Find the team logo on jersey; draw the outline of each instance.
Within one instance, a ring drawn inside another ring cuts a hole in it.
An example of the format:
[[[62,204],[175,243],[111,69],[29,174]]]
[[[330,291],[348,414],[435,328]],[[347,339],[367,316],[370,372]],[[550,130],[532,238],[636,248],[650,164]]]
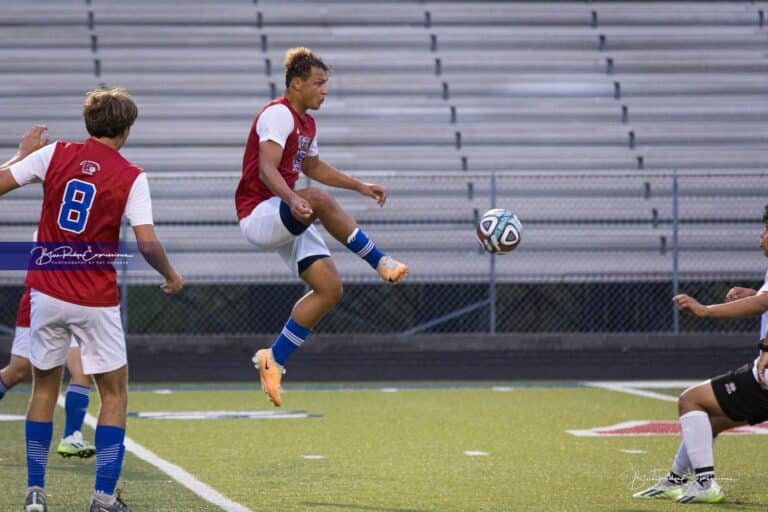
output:
[[[726,392],[730,395],[736,392],[737,388],[735,383],[733,382],[729,382],[725,384],[725,388]]]
[[[86,160],[81,162],[81,172],[90,176],[93,176],[96,172],[100,170],[100,166],[98,162],[90,161],[91,160]]]
[[[301,172],[303,161],[308,153],[311,145],[312,138],[305,136],[299,135],[298,140],[298,149],[293,161],[293,171],[297,173]]]

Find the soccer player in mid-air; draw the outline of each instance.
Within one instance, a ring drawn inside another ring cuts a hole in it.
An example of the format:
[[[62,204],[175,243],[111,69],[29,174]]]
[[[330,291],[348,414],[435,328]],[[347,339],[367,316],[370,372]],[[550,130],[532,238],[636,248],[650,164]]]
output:
[[[75,456],[87,459],[95,454],[95,447],[81,436],[82,426],[89,402],[90,378],[83,374],[79,347],[73,338],[66,362],[70,375],[70,380],[65,399],[65,426],[64,433],[56,452],[65,457]],[[31,371],[29,356],[30,294],[29,288],[25,288],[19,303],[10,360],[8,364],[0,370],[0,400],[4,397],[5,393],[27,377]],[[22,136],[17,153],[9,160],[0,164],[0,168],[9,166],[46,145],[48,141],[45,126],[39,125],[33,127]]]
[[[735,318],[762,315],[760,332],[759,355],[753,361],[727,373],[694,386],[684,391],[679,398],[678,405],[682,434],[682,442],[673,461],[671,471],[652,487],[635,494],[635,498],[661,498],[674,499],[679,503],[720,503],[726,495],[715,479],[713,451],[713,440],[719,434],[734,427],[756,424],[768,420],[768,383],[765,372],[768,362],[768,284],[768,272],[766,272],[765,281],[759,290],[737,287],[730,289],[726,295],[724,303],[705,306],[686,294],[676,295],[674,300],[679,308],[700,317]],[[760,246],[764,255],[768,258],[768,204],[762,218],[764,226],[760,236]]]
[[[271,347],[256,351],[253,360],[259,370],[262,387],[275,406],[281,405],[280,385],[285,363],[293,352],[306,340],[312,329],[342,297],[342,284],[325,242],[312,223],[318,219],[331,235],[367,262],[386,281],[397,284],[409,274],[407,266],[381,252],[351,216],[323,189],[316,187],[294,189],[300,173],[327,186],[354,190],[384,206],[387,196],[387,190],[380,185],[362,182],[339,171],[319,158],[317,127],[313,118],[307,111],[319,109],[327,93],[329,68],[321,58],[306,48],[299,47],[288,50],[285,59],[285,95],[267,104],[256,117],[251,127],[243,158],[243,173],[234,198],[242,232],[248,241],[261,249],[277,251],[292,271],[309,285],[310,291],[296,303],[287,322]]]
[[[30,358],[33,368],[33,391],[27,412],[26,433],[28,484],[24,511],[29,512],[46,512],[45,475],[52,433],[52,421],[63,370],[72,335],[80,346],[84,374],[93,375],[100,396],[101,404],[95,436],[96,456],[96,479],[88,512],[125,512],[130,510],[114,493],[122,467],[127,409],[127,388],[128,378],[126,348],[120,315],[116,273],[110,259],[89,268],[88,258],[75,256],[73,265],[65,270],[42,266],[28,270],[26,282],[31,291]],[[86,128],[91,137],[82,143],[58,142],[47,145],[7,168],[0,168],[0,196],[20,186],[35,182],[43,182],[43,202],[36,243],[50,251],[70,247],[72,254],[85,254],[85,245],[117,249],[123,213],[131,224],[142,256],[166,279],[161,288],[167,294],[179,292],[184,281],[171,265],[154,231],[148,183],[143,170],[123,158],[120,153],[139,111],[131,96],[121,89],[98,89],[87,94],[83,109]]]

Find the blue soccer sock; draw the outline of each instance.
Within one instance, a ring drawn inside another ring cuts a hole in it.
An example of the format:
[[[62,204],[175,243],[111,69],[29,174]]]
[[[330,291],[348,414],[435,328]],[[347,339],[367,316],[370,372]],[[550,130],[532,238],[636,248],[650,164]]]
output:
[[[311,329],[304,327],[297,323],[291,318],[288,319],[282,330],[271,347],[274,359],[279,365],[285,365],[286,361],[297,348],[303,344],[311,332]]]
[[[82,427],[83,422],[89,403],[89,394],[90,388],[73,384],[69,384],[66,394],[65,407],[65,424],[64,437],[71,435],[76,431],[80,431]]]
[[[347,239],[346,247],[366,261],[373,269],[377,268],[381,258],[385,256],[368,237],[358,226]]]
[[[43,488],[45,487],[45,476],[50,446],[53,430],[53,422],[38,422],[27,420],[25,427],[26,449],[27,453],[28,487],[37,486]]]
[[[4,382],[3,381],[1,374],[0,376],[0,399],[2,399],[7,391],[8,390]]]
[[[108,426],[98,425],[95,434],[96,458],[96,477],[94,489],[97,492],[108,495],[114,495],[115,488],[120,475],[121,471],[125,448],[124,445],[125,429],[113,426]]]

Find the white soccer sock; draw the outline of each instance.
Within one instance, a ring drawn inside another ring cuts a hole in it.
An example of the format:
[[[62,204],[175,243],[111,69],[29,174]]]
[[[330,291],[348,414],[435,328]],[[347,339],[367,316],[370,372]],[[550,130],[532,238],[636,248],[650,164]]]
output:
[[[681,416],[680,419],[683,440],[691,466],[696,469],[713,467],[713,448],[712,429],[708,414],[703,411],[691,411]]]
[[[672,472],[681,477],[693,472],[693,468],[689,459],[685,443],[681,442],[672,464]]]

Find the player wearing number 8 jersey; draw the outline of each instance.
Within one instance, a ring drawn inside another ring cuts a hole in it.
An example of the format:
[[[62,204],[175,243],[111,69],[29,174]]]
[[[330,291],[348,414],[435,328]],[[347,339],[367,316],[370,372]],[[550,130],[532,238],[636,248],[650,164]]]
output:
[[[90,267],[86,259],[74,258],[75,265],[66,268],[45,266],[28,271],[27,284],[31,289],[30,358],[33,367],[33,391],[27,413],[26,431],[28,483],[25,511],[47,511],[44,482],[52,431],[52,419],[71,335],[80,345],[84,373],[93,375],[100,395],[101,405],[95,437],[97,456],[95,485],[89,511],[125,511],[130,510],[113,494],[122,468],[127,404],[127,361],[124,335],[120,319],[116,272],[110,263]],[[42,182],[44,195],[36,245],[55,254],[58,249],[83,253],[96,243],[117,248],[123,213],[133,227],[140,252],[165,279],[162,289],[167,293],[179,292],[184,281],[170,264],[154,232],[148,185],[142,170],[119,155],[139,112],[130,95],[119,89],[99,89],[88,94],[83,111],[86,127],[91,137],[83,143],[58,142],[51,144],[0,170],[0,195],[28,183]]]

